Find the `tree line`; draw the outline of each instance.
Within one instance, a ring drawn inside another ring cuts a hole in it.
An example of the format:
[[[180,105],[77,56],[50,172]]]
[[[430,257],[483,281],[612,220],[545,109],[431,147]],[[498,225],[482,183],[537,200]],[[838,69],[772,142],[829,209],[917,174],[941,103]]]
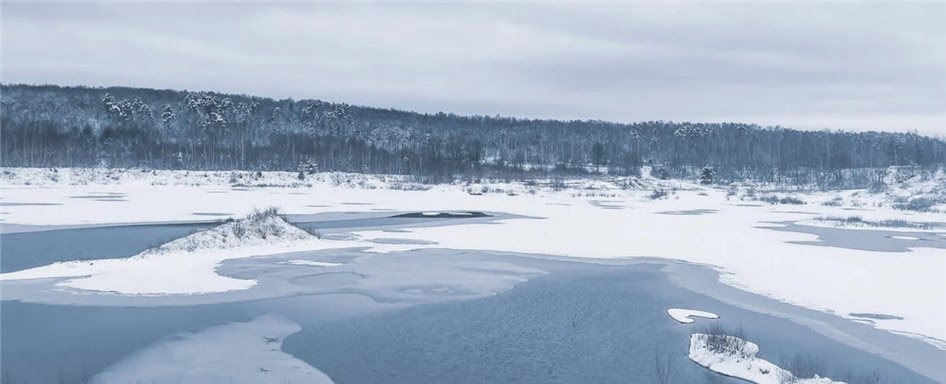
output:
[[[829,182],[851,182],[850,178],[875,178],[880,176],[855,170],[901,165],[934,167],[946,165],[946,140],[911,133],[810,131],[736,123],[702,123],[651,121],[626,124],[594,120],[576,121],[525,119],[495,116],[461,116],[443,113],[427,114],[314,100],[273,99],[243,95],[116,87],[103,88],[20,85],[1,85],[0,90],[0,165],[9,166],[51,167],[58,166],[90,167],[94,166],[205,170],[297,170],[302,165],[319,170],[412,175],[441,180],[465,176],[526,177],[604,172],[622,175],[637,175],[642,165],[653,165],[661,177],[697,177],[704,168],[712,168],[717,179],[752,179],[790,183]]]

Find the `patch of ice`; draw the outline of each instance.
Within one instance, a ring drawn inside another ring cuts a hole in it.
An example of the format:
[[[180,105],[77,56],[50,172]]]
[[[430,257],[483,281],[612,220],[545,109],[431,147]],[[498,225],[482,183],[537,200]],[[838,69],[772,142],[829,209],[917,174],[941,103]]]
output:
[[[893,239],[906,240],[919,240],[919,238],[907,236],[891,236],[889,237]]]
[[[766,360],[756,357],[759,350],[758,345],[734,336],[720,335],[711,335],[696,333],[691,336],[688,356],[692,361],[717,373],[746,380],[758,384],[780,384],[788,382],[799,384],[843,384],[845,383],[816,376],[812,378],[795,378],[792,373]]]
[[[280,262],[280,264],[285,264],[305,266],[326,267],[332,267],[344,265],[341,263],[327,262],[321,261],[317,261],[297,259],[292,260],[288,260]]]
[[[717,319],[720,317],[713,313],[703,311],[686,309],[671,308],[667,310],[668,315],[675,320],[683,324],[689,324],[695,321],[690,317],[697,317],[711,319]]]
[[[111,366],[89,381],[97,383],[135,383],[142,382],[175,383],[298,383],[331,384],[331,379],[322,372],[293,356],[281,351],[283,338],[300,330],[297,324],[272,315],[266,315],[245,323],[234,323],[217,326],[192,334],[184,334],[131,355]]]

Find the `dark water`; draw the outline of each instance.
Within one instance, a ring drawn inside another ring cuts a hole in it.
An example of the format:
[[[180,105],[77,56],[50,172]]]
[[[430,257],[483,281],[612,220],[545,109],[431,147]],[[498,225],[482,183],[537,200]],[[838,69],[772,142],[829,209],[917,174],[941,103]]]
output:
[[[772,223],[780,226],[766,226],[765,228],[778,231],[804,233],[818,236],[817,241],[795,241],[791,243],[807,245],[836,247],[879,252],[909,252],[911,248],[919,247],[936,248],[946,250],[946,238],[942,237],[940,233],[927,232],[893,231],[874,229],[859,229],[824,227],[796,224],[789,221]],[[913,237],[917,239],[898,239],[897,236]]]
[[[60,261],[120,258],[132,256],[147,249],[189,234],[213,224],[203,223],[201,224],[181,224],[135,225],[65,229],[43,231],[0,234],[0,272],[4,273],[41,266]]]
[[[746,338],[761,345],[760,356],[776,363],[799,354],[827,362],[824,375],[838,375],[845,371],[878,372],[889,382],[933,383],[897,365],[859,350],[847,347],[787,320],[745,311],[667,284],[666,277],[653,266],[576,266],[525,282],[504,293],[484,299],[423,305],[309,327],[286,339],[283,349],[326,373],[338,384],[387,382],[432,383],[609,383],[656,382],[655,354],[673,360],[674,382],[715,382],[736,383],[741,381],[719,376],[687,360],[688,336],[716,322],[736,331],[741,328]],[[669,318],[665,309],[675,307],[708,310],[722,316],[718,321],[699,320],[691,325],[682,325]]]
[[[197,223],[123,225],[100,227],[74,228],[30,232],[0,233],[0,274],[41,266],[60,261],[126,258],[148,249],[212,226],[214,222]],[[327,233],[344,232],[356,229],[382,228],[400,226],[434,225],[448,221],[466,221],[491,217],[481,213],[460,218],[452,215],[426,217],[378,215],[366,215],[356,214],[352,219],[322,219],[319,215],[289,216],[290,221],[305,229]]]

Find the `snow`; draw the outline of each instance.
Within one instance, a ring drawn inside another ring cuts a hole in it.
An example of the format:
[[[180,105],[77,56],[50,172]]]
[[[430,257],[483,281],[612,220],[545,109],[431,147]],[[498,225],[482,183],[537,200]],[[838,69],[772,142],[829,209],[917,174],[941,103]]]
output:
[[[902,240],[919,240],[919,239],[915,237],[905,236],[890,236],[890,238]]]
[[[841,382],[819,377],[809,378],[795,378],[792,373],[766,360],[757,357],[760,348],[754,343],[746,341],[734,336],[718,335],[711,336],[706,334],[696,333],[691,336],[688,356],[693,361],[700,365],[720,374],[738,378],[758,384],[781,384],[787,382],[802,384],[845,384]],[[728,339],[727,345],[735,346],[736,350],[725,348],[712,348],[708,342],[712,337]]]
[[[623,178],[569,179],[564,188],[495,182],[426,186],[421,190],[399,190],[410,181],[397,177],[330,173],[309,176],[302,186],[291,172],[263,172],[259,179],[247,172],[235,178],[252,187],[232,187],[230,172],[203,172],[15,169],[5,169],[0,176],[5,214],[0,219],[3,224],[64,225],[207,220],[195,212],[230,212],[241,216],[255,207],[278,206],[285,213],[366,212],[387,209],[403,212],[503,212],[519,216],[491,224],[463,224],[414,228],[407,232],[361,231],[352,240],[301,242],[274,248],[269,244],[250,251],[243,248],[203,253],[198,257],[173,257],[172,267],[152,256],[120,261],[96,261],[94,269],[74,264],[57,264],[23,272],[34,277],[73,276],[72,286],[105,288],[105,284],[84,285],[83,279],[114,279],[117,286],[125,279],[142,279],[131,292],[199,292],[246,288],[253,282],[219,277],[212,271],[221,260],[300,249],[360,246],[377,253],[420,248],[443,248],[518,252],[584,258],[619,258],[642,256],[675,259],[719,267],[723,283],[790,303],[843,316],[849,313],[882,313],[900,316],[903,320],[877,320],[876,327],[919,338],[946,350],[946,290],[940,288],[946,280],[946,254],[941,249],[918,247],[905,255],[796,243],[816,240],[815,235],[766,229],[772,222],[809,220],[816,217],[842,217],[854,214],[873,221],[895,219],[919,222],[946,222],[942,213],[901,211],[889,207],[887,191],[875,194],[865,190],[836,192],[796,192],[809,204],[798,206],[772,205],[753,206],[720,190],[680,181]],[[72,196],[119,193],[125,201],[99,201]],[[605,209],[591,203],[604,198],[622,202],[623,209]],[[709,209],[716,212],[702,215],[666,215],[658,212]],[[649,196],[656,187],[669,192],[667,198],[652,201]],[[378,244],[386,240],[415,240],[426,244]],[[822,205],[840,195],[842,206]],[[54,206],[18,205],[14,203],[58,203]],[[16,275],[0,275],[2,281]],[[187,283],[195,286],[177,289]]]
[[[274,212],[259,212],[251,214],[246,218],[239,220],[229,221],[215,227],[169,242],[158,247],[145,251],[143,255],[180,252],[214,251],[242,247],[269,245],[274,243],[312,240],[314,236],[297,227],[291,225]]]
[[[304,260],[296,259],[291,260],[287,260],[280,263],[282,264],[297,265],[304,266],[327,267],[331,267],[340,266],[344,263],[339,263],[319,261]]]
[[[689,324],[695,321],[690,317],[697,317],[711,319],[717,319],[720,317],[713,313],[703,311],[686,309],[671,308],[667,310],[669,316],[675,320],[683,324]]]
[[[264,315],[245,323],[234,323],[217,326],[191,334],[183,334],[130,355],[92,378],[89,382],[100,383],[137,383],[141,382],[176,383],[296,383],[331,384],[331,379],[319,370],[281,350],[283,338],[300,330],[299,325],[272,315]]]
[[[232,278],[218,275],[215,271],[222,261],[231,259],[290,252],[349,246],[351,243],[321,240],[288,223],[277,215],[257,216],[252,215],[248,218],[225,223],[170,242],[126,259],[59,262],[50,265],[14,272],[0,274],[0,280],[7,281],[31,279],[70,278],[56,283],[58,288],[66,289],[136,295],[199,294],[249,289],[257,283],[253,280]]]

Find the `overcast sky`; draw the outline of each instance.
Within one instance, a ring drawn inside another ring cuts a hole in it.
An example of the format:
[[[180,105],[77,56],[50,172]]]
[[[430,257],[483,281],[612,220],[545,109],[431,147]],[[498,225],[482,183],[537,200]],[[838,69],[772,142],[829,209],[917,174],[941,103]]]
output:
[[[310,98],[419,111],[568,119],[707,121],[736,121],[810,129],[887,130],[946,135],[946,3],[769,4],[717,3],[553,4],[428,4],[102,3],[14,3],[2,1],[2,82],[11,83],[112,86],[117,85],[229,92],[281,98]]]

